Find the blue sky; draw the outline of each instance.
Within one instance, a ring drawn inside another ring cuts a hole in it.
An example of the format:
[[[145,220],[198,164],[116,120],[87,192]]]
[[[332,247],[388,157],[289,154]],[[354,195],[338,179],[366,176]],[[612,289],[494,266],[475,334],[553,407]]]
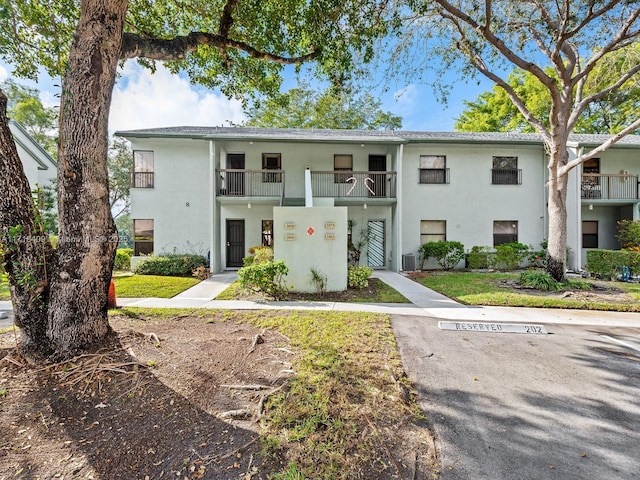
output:
[[[229,100],[218,91],[191,85],[185,77],[172,75],[160,65],[154,74],[130,60],[125,64],[114,90],[110,120],[110,131],[183,125],[204,126],[240,124],[244,118],[242,107],[238,101]],[[463,101],[475,99],[479,93],[493,87],[488,81],[478,83],[475,78],[470,81],[454,83],[447,105],[438,102],[429,86],[395,80],[393,85],[386,85],[386,91],[381,87],[370,92],[382,100],[383,109],[403,117],[403,130],[451,131],[456,118],[464,108]],[[47,105],[54,105],[58,102],[56,95],[59,91],[59,80],[54,80],[43,74],[37,84],[20,79],[16,81],[38,88],[41,92],[41,99]],[[0,82],[11,77],[11,69],[9,65],[0,62]],[[294,85],[295,79],[287,75],[285,85],[287,89]],[[454,81],[456,75],[452,74],[450,81]]]

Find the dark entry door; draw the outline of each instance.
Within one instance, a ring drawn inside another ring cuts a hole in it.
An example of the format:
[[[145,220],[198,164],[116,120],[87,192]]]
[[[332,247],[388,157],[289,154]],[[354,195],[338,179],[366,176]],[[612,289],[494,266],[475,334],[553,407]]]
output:
[[[227,185],[228,195],[244,196],[244,181],[245,175],[244,171],[238,172],[227,172]],[[245,155],[242,153],[237,153],[233,154],[227,154],[227,169],[236,170],[245,170]]]
[[[245,225],[244,220],[232,220],[226,219],[226,258],[227,267],[243,267],[243,259],[245,252],[245,245],[244,241],[245,233]]]
[[[367,180],[368,186],[372,189],[368,191],[370,197],[386,197],[386,173],[375,173],[378,172],[386,172],[386,155],[369,155],[369,176],[374,182],[368,181]]]

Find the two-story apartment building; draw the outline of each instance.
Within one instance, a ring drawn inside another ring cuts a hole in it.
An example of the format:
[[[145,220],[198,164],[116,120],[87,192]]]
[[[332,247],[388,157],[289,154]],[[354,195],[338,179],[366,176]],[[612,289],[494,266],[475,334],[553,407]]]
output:
[[[529,134],[408,132],[233,128],[215,127],[173,127],[118,132],[132,142],[134,153],[133,188],[131,192],[136,255],[191,252],[210,255],[213,272],[240,267],[250,247],[283,241],[287,233],[282,225],[274,225],[273,207],[304,206],[311,196],[313,205],[347,207],[348,218],[356,224],[350,233],[356,241],[360,235],[369,236],[360,263],[397,271],[410,268],[408,255],[415,255],[421,243],[441,239],[461,241],[468,250],[474,245],[490,247],[514,240],[537,248],[547,236],[546,154],[540,136]],[[640,136],[631,136],[571,173],[568,196],[568,236],[571,268],[579,269],[584,265],[586,248],[619,248],[615,237],[617,220],[640,218],[638,183],[640,171]],[[600,142],[600,136],[575,135],[569,150],[572,156]],[[304,184],[307,169],[312,181]]]

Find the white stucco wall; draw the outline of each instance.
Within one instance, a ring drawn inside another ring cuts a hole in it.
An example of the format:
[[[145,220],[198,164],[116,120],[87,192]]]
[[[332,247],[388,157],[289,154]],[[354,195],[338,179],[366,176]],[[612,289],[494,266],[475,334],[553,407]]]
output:
[[[154,253],[194,253],[206,255],[209,250],[209,227],[211,219],[209,181],[210,174],[209,159],[209,146],[208,141],[168,139],[134,139],[131,146],[135,150],[154,150],[154,188],[131,188],[131,213],[132,219],[154,219]]]
[[[473,246],[493,246],[493,221],[518,221],[518,241],[536,248],[545,237],[545,218],[544,165],[542,147],[530,146],[425,144],[421,145],[410,144],[404,147],[401,184],[402,188],[402,254],[417,253],[420,243],[420,220],[446,220],[447,240],[461,242],[468,251]],[[446,155],[446,165],[450,174],[450,184],[419,184],[419,159],[420,155]],[[518,168],[522,170],[522,185],[492,185],[492,156],[518,156]]]
[[[276,207],[274,211],[274,226],[276,233],[274,248],[274,259],[283,260],[290,269],[286,279],[288,285],[293,286],[293,291],[306,292],[316,292],[316,287],[311,281],[310,269],[314,268],[321,274],[327,276],[327,291],[341,291],[347,288],[347,207]],[[311,234],[309,229],[314,229]]]

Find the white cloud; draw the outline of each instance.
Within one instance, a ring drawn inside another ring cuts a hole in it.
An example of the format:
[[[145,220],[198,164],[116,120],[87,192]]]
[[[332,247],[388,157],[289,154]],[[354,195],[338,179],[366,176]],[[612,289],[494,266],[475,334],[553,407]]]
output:
[[[122,76],[114,89],[110,115],[110,131],[175,126],[209,126],[226,125],[230,122],[241,123],[244,119],[242,107],[239,101],[229,100],[221,94],[193,86],[188,80],[172,74],[160,64],[154,74],[134,62],[128,61],[121,72]]]
[[[8,72],[4,66],[0,65],[0,82],[3,81],[5,81],[8,77]]]

